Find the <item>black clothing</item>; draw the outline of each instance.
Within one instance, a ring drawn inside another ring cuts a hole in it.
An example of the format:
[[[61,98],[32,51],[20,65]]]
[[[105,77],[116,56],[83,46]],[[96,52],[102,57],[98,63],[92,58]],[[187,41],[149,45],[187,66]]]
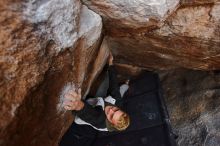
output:
[[[115,105],[120,108],[122,107],[123,103],[123,101],[121,95],[119,91],[120,87],[119,89],[119,84],[117,78],[117,72],[114,66],[109,66],[109,89],[108,88],[109,95],[111,95],[114,99],[115,97],[116,101]]]
[[[60,142],[59,141],[59,146],[91,146],[91,145],[96,137],[98,131],[97,131],[91,127],[87,125],[79,125],[73,122],[73,123],[67,131],[63,136]]]
[[[100,129],[107,128],[106,123],[106,116],[102,106],[93,106],[89,104],[85,101],[84,102],[84,107],[82,110],[78,111],[74,111],[73,113],[78,117],[87,123],[91,124],[93,126],[98,129]],[[109,74],[109,87],[108,91],[109,95],[113,97],[114,98],[116,102],[115,103],[116,106],[121,107],[123,103],[122,104],[122,100],[121,95],[119,91],[119,87],[117,79],[117,73],[114,66],[109,66],[108,72]],[[105,102],[105,106],[110,104]],[[102,97],[103,99],[107,97]]]

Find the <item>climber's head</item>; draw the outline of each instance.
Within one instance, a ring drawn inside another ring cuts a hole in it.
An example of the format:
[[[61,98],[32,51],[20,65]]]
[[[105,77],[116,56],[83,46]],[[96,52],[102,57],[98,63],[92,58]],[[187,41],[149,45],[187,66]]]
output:
[[[130,118],[127,113],[126,113],[117,107],[115,106],[106,106],[105,108],[105,112],[107,119],[111,126],[120,131],[124,130],[129,126],[130,122]]]

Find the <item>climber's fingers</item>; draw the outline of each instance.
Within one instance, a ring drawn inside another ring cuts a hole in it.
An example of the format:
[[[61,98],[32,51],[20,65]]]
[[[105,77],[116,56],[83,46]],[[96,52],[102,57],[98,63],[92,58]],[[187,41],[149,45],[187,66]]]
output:
[[[74,90],[72,89],[67,92],[75,97],[78,96],[77,92]]]
[[[71,102],[78,100],[77,95],[78,94],[73,95],[73,94],[68,93],[66,94],[65,95],[65,99],[63,100],[68,101],[73,101]]]
[[[79,102],[77,101],[74,102],[70,101],[65,101],[63,104],[64,108],[67,110],[76,110],[78,108]]]
[[[64,109],[69,110],[71,110],[71,107],[66,105],[65,107],[64,105]]]
[[[81,89],[80,87],[77,91],[73,90],[73,89],[67,92],[67,94],[69,94],[73,96],[75,98],[79,100],[81,99]]]

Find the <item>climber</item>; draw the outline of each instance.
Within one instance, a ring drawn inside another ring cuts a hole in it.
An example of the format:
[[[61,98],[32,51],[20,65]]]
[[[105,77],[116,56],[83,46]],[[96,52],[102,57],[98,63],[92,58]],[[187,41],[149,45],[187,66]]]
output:
[[[75,123],[81,125],[89,125],[93,127],[95,129],[101,131],[120,131],[124,130],[128,127],[130,123],[130,119],[128,114],[121,110],[121,108],[123,104],[123,98],[122,98],[124,94],[128,89],[129,80],[126,83],[119,87],[116,75],[116,71],[113,65],[113,56],[110,54],[108,62],[109,66],[107,74],[104,80],[101,84],[97,91],[95,98],[90,98],[85,101],[81,99],[81,89],[76,90],[78,91],[72,90],[68,91],[65,95],[65,100],[63,104],[64,108],[67,110],[72,110],[75,116]],[[109,94],[106,94],[108,90]]]

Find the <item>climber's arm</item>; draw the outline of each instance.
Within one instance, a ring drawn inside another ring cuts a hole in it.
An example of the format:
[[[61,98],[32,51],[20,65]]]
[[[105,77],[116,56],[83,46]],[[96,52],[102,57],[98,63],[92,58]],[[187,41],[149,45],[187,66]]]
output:
[[[75,122],[78,124],[84,124],[91,125],[97,129],[101,129],[106,127],[105,122],[106,117],[104,112],[102,108],[102,106],[96,106],[94,107],[86,102],[81,100],[81,91],[80,88],[77,92],[75,91],[71,91],[71,90],[65,95],[64,108],[67,110],[71,110],[76,117]],[[104,101],[103,102],[104,104]]]

